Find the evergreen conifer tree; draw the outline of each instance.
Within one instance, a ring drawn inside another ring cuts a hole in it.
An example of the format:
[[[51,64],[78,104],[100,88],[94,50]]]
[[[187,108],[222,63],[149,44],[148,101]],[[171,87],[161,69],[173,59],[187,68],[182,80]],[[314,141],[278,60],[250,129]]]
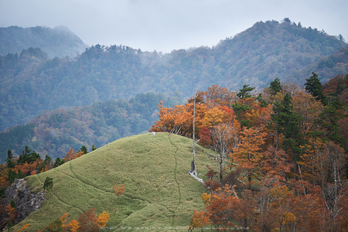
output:
[[[278,78],[274,78],[276,79],[270,83],[270,87],[269,88],[272,95],[275,95],[282,90],[282,84],[281,86],[280,81]]]
[[[257,87],[248,87],[251,85],[247,84],[249,85],[243,85],[243,86],[242,90],[241,88],[238,94],[237,92],[237,96],[242,99],[245,99],[251,97],[251,95],[247,92],[249,92],[255,89]]]
[[[8,154],[6,162],[7,163],[7,167],[10,168],[14,168],[15,166],[15,164],[13,160],[13,155],[11,150],[9,148],[7,154]]]
[[[279,150],[279,136],[281,132],[284,136],[284,140],[282,144],[286,152],[291,149],[293,157],[294,162],[298,161],[301,151],[299,146],[304,144],[301,134],[300,125],[301,116],[298,114],[293,112],[292,100],[288,92],[284,97],[283,101],[279,102],[275,102],[273,109],[272,120],[275,123],[277,135],[276,136],[276,149]],[[296,164],[295,167],[295,174],[296,172]]]
[[[316,100],[320,100],[325,106],[327,105],[327,101],[326,97],[323,92],[323,87],[321,83],[318,78],[318,76],[316,73],[312,72],[312,76],[308,79],[306,79],[305,88],[312,96],[316,97]]]

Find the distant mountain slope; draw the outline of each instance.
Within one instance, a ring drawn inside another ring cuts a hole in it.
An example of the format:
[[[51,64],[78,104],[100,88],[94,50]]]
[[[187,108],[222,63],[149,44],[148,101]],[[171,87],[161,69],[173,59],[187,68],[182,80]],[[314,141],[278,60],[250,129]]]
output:
[[[302,69],[294,71],[284,79],[290,81],[297,80],[299,76],[310,76],[313,71],[320,77],[322,83],[326,83],[336,76],[340,74],[345,75],[343,74],[348,74],[348,47],[344,47],[339,50],[335,52],[328,56],[323,57],[313,64],[307,66]],[[305,83],[305,79],[299,80],[299,84],[303,85]]]
[[[125,46],[114,46],[106,47],[98,45],[89,48],[77,58],[73,59],[60,58],[46,59],[38,49],[26,49],[18,56],[14,55],[0,56],[0,94],[1,98],[0,107],[0,131],[12,126],[25,123],[45,110],[53,110],[60,107],[83,106],[89,105],[96,101],[106,101],[112,99],[127,99],[144,92],[167,93],[171,95],[179,92],[183,98],[189,98],[193,93],[193,89],[202,90],[206,89],[213,84],[237,91],[244,84],[248,84],[262,88],[277,77],[281,80],[291,80],[295,83],[303,83],[309,76],[311,72],[297,72],[306,68],[313,69],[317,66],[321,58],[326,57],[343,48],[348,48],[346,44],[335,37],[311,28],[304,28],[289,21],[285,20],[281,23],[275,21],[259,22],[252,27],[232,38],[225,39],[213,48],[203,47],[186,50],[175,50],[168,54],[159,54],[155,52],[145,52]],[[325,77],[318,76],[325,81],[339,74],[345,75],[348,71],[347,65],[340,65],[334,59],[328,68],[338,65],[342,68],[327,71]]]
[[[107,210],[111,216],[107,226],[115,228],[120,227],[129,227],[134,228],[126,231],[133,231],[137,227],[149,227],[149,231],[166,231],[170,227],[183,227],[176,230],[183,231],[187,230],[194,209],[203,207],[201,196],[205,190],[202,184],[188,174],[192,157],[192,140],[181,136],[165,133],[158,133],[153,137],[149,133],[121,139],[107,145],[56,168],[40,174],[28,177],[28,185],[34,187],[32,192],[42,191],[44,182],[47,176],[53,178],[53,189],[47,193],[42,208],[32,213],[23,221],[14,227],[16,231],[26,223],[30,223],[29,231],[36,231],[40,228],[42,229],[49,223],[62,216],[65,212],[69,213],[68,220],[77,219],[84,212],[94,207],[98,215]],[[215,162],[208,159],[206,153],[213,153],[199,146],[197,146],[196,163],[199,177],[203,178],[203,174],[209,170],[205,165],[210,162]],[[118,198],[111,187],[122,184],[125,186],[125,195]]]
[[[318,62],[320,58],[330,55],[342,48],[347,48],[347,44],[337,39],[336,37],[327,35],[324,31],[320,31],[310,28],[304,28],[294,23],[287,19],[280,23],[276,21],[258,22],[252,27],[230,39],[222,40],[213,50],[214,57],[218,57],[217,61],[220,72],[227,85],[237,87],[242,84],[249,83],[255,86],[263,87],[277,77],[281,80],[285,80],[288,75],[297,70],[300,70]],[[308,78],[308,73],[294,79],[293,82],[302,84],[304,79]],[[335,73],[331,78],[335,76],[341,73]],[[341,71],[347,72],[347,69]]]
[[[15,155],[20,155],[26,145],[37,152],[44,158],[46,154],[54,158],[58,157],[62,158],[71,147],[78,151],[84,144],[90,151],[92,144],[99,147],[118,139],[124,137],[141,133],[148,131],[155,120],[158,120],[157,107],[161,100],[167,99],[166,98],[163,94],[146,93],[138,95],[128,101],[124,100],[112,100],[105,102],[94,103],[90,106],[81,107],[73,107],[68,110],[60,108],[52,111],[47,111],[33,119],[27,124],[16,126],[6,131],[0,132],[0,163],[3,163],[7,157],[7,150],[11,149]],[[174,98],[168,99],[167,97],[168,104],[180,104]]]
[[[66,27],[65,26],[61,26],[53,28],[44,27],[36,26],[38,27],[23,28],[15,26],[4,28],[0,28],[0,54],[5,55],[9,53],[15,54],[16,53],[20,53],[23,49],[27,49],[30,47],[37,47],[47,53],[49,58],[71,56],[75,57],[78,53],[82,53],[87,46],[83,43],[81,39]]]

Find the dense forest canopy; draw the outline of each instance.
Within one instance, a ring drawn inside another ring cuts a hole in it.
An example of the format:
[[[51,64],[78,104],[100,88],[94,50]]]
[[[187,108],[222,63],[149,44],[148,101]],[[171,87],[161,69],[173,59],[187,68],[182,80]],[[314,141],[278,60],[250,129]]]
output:
[[[80,107],[73,107],[68,110],[61,108],[51,111],[46,111],[33,119],[27,124],[16,126],[10,129],[0,133],[0,163],[4,163],[7,156],[7,150],[11,149],[16,156],[21,155],[23,148],[27,145],[37,152],[43,157],[47,155],[53,158],[62,158],[70,148],[77,150],[83,146],[87,146],[89,151],[93,144],[98,147],[102,146],[120,138],[142,133],[148,131],[154,121],[158,119],[157,111],[157,107],[161,100],[166,99],[166,106],[169,106],[181,103],[180,95],[176,95],[170,98],[167,97],[162,94],[146,93],[139,94],[129,100],[112,100],[104,102],[95,102],[90,106]]]
[[[0,130],[8,129],[15,125],[26,123],[45,110],[53,110],[60,107],[67,108],[74,106],[86,106],[96,102],[118,99],[129,99],[137,94],[145,92],[168,93],[170,96],[177,91],[184,99],[191,96],[194,88],[205,89],[213,84],[236,90],[246,83],[251,83],[259,88],[266,87],[276,76],[281,80],[290,80],[294,83],[304,84],[306,78],[314,71],[318,74],[320,79],[323,83],[337,75],[347,73],[347,44],[333,36],[329,36],[325,32],[310,28],[304,28],[297,24],[285,20],[280,23],[276,21],[258,22],[252,27],[234,37],[223,40],[212,48],[202,47],[185,50],[175,50],[167,54],[152,52],[145,52],[125,46],[104,46],[98,45],[87,48],[85,52],[75,58],[57,58],[49,59],[45,54],[45,50],[34,48],[25,49],[19,54],[9,54],[0,56],[0,94],[1,98],[0,107]]]

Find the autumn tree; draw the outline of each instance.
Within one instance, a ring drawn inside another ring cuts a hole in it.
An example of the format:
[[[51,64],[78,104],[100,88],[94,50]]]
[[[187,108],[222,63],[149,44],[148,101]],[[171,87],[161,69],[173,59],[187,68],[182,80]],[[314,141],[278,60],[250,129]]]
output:
[[[191,219],[191,221],[188,229],[189,231],[193,231],[195,228],[199,228],[205,225],[209,225],[210,223],[208,217],[205,216],[205,212],[203,211],[198,212],[197,210],[194,210],[194,213]]]
[[[5,209],[5,210],[8,215],[13,221],[15,220],[17,216],[17,211],[16,213],[15,207],[12,203],[12,206],[11,203],[7,205]]]
[[[74,219],[73,219],[68,223],[67,219],[66,219],[68,215],[68,213],[64,213],[62,217],[61,216],[60,220],[62,223],[62,228],[64,232],[77,232],[79,228],[79,222]]]
[[[263,154],[263,157],[261,161],[261,166],[262,174],[264,178],[273,178],[284,181],[287,179],[287,174],[290,173],[291,169],[293,166],[289,157],[285,152],[283,149],[278,150],[278,152],[271,144]]]
[[[61,222],[60,218],[57,218],[57,219],[50,223],[45,227],[44,231],[51,232],[63,232],[62,224],[62,220]]]
[[[17,232],[22,232],[26,231],[26,229],[31,225],[28,223],[26,223],[23,227],[18,230]]]
[[[236,166],[233,163],[237,163],[242,169],[247,171],[247,175],[249,184],[251,189],[251,180],[252,176],[259,176],[261,171],[261,163],[263,155],[262,151],[266,133],[261,132],[261,128],[245,128],[240,134],[241,139],[242,143],[239,146],[238,150],[234,153],[230,153],[230,167]]]
[[[103,213],[99,215],[97,220],[98,222],[99,227],[105,227],[110,217],[110,214],[108,212],[104,211]]]
[[[317,123],[314,122],[318,119],[320,113],[322,112],[324,108],[323,104],[319,101],[317,101],[315,97],[308,93],[302,90],[300,91],[296,91],[292,98],[293,112],[297,113],[299,114],[301,118],[300,123],[301,134],[308,137],[309,136],[319,129]]]
[[[261,186],[260,192],[258,197],[256,198],[258,202],[259,217],[257,221],[256,228],[255,226],[256,231],[287,231],[292,228],[287,228],[287,230],[282,227],[291,227],[292,224],[296,222],[296,218],[291,211],[291,205],[294,195],[292,191],[285,185],[276,184],[271,184],[265,179]]]
[[[82,150],[75,153],[76,152],[72,149],[74,148],[70,148],[66,154],[63,159],[64,159],[64,163],[65,162],[75,159],[84,155],[85,153],[86,155],[85,151],[82,151]]]
[[[243,226],[244,231],[247,231],[249,227],[253,226],[254,220],[254,201],[250,195],[252,193],[248,192],[243,193],[245,200],[239,198],[235,196],[233,192],[227,184],[222,188],[218,188],[216,192],[212,194],[210,199],[207,203],[205,207],[205,213],[197,213],[195,218],[198,218],[200,223],[204,225],[212,223],[217,226],[217,229],[222,228],[230,227]]]
[[[123,195],[125,190],[125,188],[123,184],[119,186],[114,185],[113,188],[114,192],[115,190],[115,195],[119,196],[118,197]]]
[[[99,226],[97,217],[95,212],[95,208],[91,208],[81,215],[80,216],[78,220],[79,226],[78,231],[82,232],[87,231],[99,231]]]
[[[198,135],[199,135],[199,143],[204,146],[208,146],[212,143],[210,131],[207,127],[203,126],[201,130]]]
[[[211,131],[212,137],[213,142],[212,142],[214,150],[218,153],[216,160],[217,161],[219,166],[219,170],[220,182],[222,181],[225,161],[230,151],[230,143],[233,143],[232,138],[235,133],[234,127],[230,124],[218,124],[217,126],[213,127]]]

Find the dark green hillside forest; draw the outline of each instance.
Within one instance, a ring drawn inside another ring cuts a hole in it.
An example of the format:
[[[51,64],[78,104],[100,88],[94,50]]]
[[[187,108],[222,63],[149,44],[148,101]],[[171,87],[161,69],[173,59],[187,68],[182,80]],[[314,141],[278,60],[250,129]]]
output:
[[[16,26],[10,26],[12,27],[0,28],[0,55],[6,55],[9,53],[20,53],[23,49],[27,49],[30,47],[39,47],[48,54],[48,57],[52,58],[57,57],[74,56],[83,52],[87,46],[83,43],[81,39],[66,27],[62,26],[52,28],[36,26],[37,27],[24,28]]]
[[[281,81],[291,79],[293,83],[303,83],[313,70],[325,81],[339,74],[344,74],[348,72],[346,57],[336,60],[329,56],[343,48],[347,48],[347,44],[333,36],[329,36],[325,32],[310,28],[303,28],[300,24],[296,24],[287,19],[280,23],[276,21],[259,22],[243,32],[231,38],[227,38],[211,48],[205,47],[194,48],[186,50],[175,50],[168,54],[153,52],[147,52],[125,46],[112,46],[108,47],[97,45],[89,48],[83,53],[75,58],[47,58],[40,49],[34,48],[26,49],[19,54],[8,54],[0,57],[0,113],[0,130],[8,129],[15,125],[26,123],[44,111],[75,106],[86,106],[96,102],[100,102],[116,99],[129,99],[137,94],[145,92],[168,93],[170,97],[174,92],[179,92],[184,99],[191,96],[194,88],[205,89],[213,84],[236,90],[246,83],[251,83],[259,88],[266,86],[277,76]],[[314,64],[314,69],[308,70],[304,68]],[[327,69],[336,66],[341,68]]]
[[[61,108],[51,111],[47,111],[33,119],[28,124],[16,126],[10,129],[0,133],[0,155],[1,163],[3,163],[7,157],[7,150],[11,149],[15,155],[20,155],[26,145],[43,156],[48,155],[55,158],[59,157],[62,158],[71,147],[75,150],[79,150],[84,144],[90,151],[93,144],[98,148],[117,139],[145,132],[150,128],[152,123],[158,119],[157,111],[157,107],[161,100],[165,99],[164,94],[144,93],[136,96],[128,101],[124,100],[112,100],[100,103],[94,103],[90,106],[82,107],[73,107],[68,110]],[[181,103],[180,96],[166,99],[167,106]]]

